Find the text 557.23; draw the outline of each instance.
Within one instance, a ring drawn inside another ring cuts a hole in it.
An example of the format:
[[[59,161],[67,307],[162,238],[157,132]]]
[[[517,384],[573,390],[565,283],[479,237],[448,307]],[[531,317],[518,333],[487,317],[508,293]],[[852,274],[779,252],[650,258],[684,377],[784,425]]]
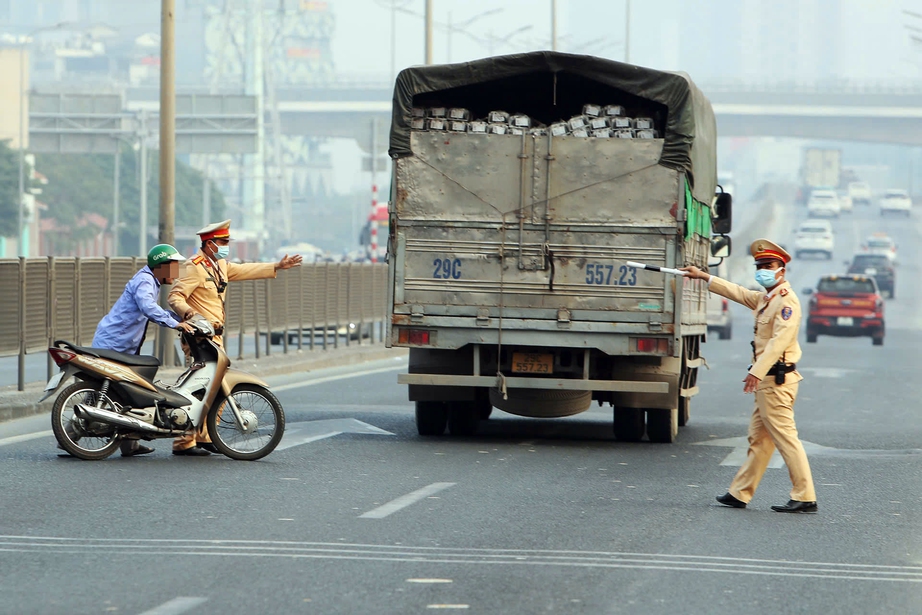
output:
[[[613,265],[597,263],[588,263],[585,267],[586,274],[585,283],[592,285],[625,285],[634,286],[637,282],[637,269],[623,265],[619,267]]]

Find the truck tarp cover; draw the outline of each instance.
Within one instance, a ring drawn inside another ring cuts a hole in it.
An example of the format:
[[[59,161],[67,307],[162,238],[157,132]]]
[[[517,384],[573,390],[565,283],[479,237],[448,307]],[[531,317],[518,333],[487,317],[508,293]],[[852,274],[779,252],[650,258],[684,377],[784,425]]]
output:
[[[686,172],[697,200],[710,205],[716,186],[716,124],[710,102],[685,73],[666,72],[588,56],[544,51],[487,58],[466,63],[412,67],[400,71],[395,84],[389,154],[393,157],[411,156],[409,119],[411,107],[440,106],[469,108],[474,116],[482,117],[494,109],[526,114],[547,124],[579,114],[583,104],[622,104],[629,108],[659,109],[660,123],[665,119],[663,152],[659,161],[661,165]]]

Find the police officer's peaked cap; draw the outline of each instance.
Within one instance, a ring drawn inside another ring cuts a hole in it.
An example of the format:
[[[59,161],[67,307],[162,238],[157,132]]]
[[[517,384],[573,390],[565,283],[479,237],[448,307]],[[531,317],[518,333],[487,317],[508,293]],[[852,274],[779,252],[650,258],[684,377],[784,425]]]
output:
[[[202,241],[206,241],[216,239],[230,239],[230,228],[231,220],[229,219],[221,222],[214,223],[203,228],[196,233],[196,234],[200,236]]]
[[[757,239],[750,245],[750,252],[757,264],[778,260],[785,264],[791,262],[791,255],[779,245],[767,239]]]

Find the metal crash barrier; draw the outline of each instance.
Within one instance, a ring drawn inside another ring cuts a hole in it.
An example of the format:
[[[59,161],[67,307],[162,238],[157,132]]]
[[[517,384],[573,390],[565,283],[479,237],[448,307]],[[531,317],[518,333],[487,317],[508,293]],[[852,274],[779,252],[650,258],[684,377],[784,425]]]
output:
[[[237,359],[244,358],[244,336],[254,335],[256,357],[272,354],[272,344],[281,344],[283,354],[292,349],[337,348],[342,344],[378,342],[386,312],[387,265],[351,263],[318,263],[281,271],[275,279],[233,282],[228,288],[226,307],[225,339],[228,353],[232,354],[233,341],[228,337],[237,337]],[[125,285],[144,263],[144,259],[131,257],[113,258],[38,257],[0,260],[0,357],[18,356],[18,390],[25,390],[25,355],[43,353],[54,340],[63,339],[78,345],[90,345],[98,323],[122,293]],[[152,325],[149,332],[152,339],[164,329]],[[48,358],[48,377],[56,368]]]

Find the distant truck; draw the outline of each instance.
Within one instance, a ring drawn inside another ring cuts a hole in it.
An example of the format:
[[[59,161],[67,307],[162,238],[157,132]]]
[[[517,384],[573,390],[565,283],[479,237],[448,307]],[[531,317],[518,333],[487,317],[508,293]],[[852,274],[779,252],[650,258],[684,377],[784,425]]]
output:
[[[853,205],[871,205],[873,196],[870,186],[867,182],[859,181],[855,181],[848,184],[848,196],[851,198]]]
[[[628,260],[659,266],[707,265],[712,253],[729,253],[729,238],[711,235],[730,232],[730,195],[716,196],[716,126],[711,105],[689,77],[601,59],[550,52],[537,52],[458,64],[412,67],[397,76],[390,141],[393,170],[388,247],[389,283],[387,346],[409,348],[409,373],[398,376],[416,405],[416,424],[420,435],[472,434],[494,408],[525,417],[564,417],[587,410],[592,400],[613,405],[613,430],[618,440],[672,442],[688,419],[707,329],[707,287],[698,281],[629,266]]]
[[[805,148],[802,170],[802,182],[804,189],[804,197],[809,198],[811,192],[815,189],[826,189],[833,190],[837,189],[840,183],[841,169],[841,149],[819,148]]]

